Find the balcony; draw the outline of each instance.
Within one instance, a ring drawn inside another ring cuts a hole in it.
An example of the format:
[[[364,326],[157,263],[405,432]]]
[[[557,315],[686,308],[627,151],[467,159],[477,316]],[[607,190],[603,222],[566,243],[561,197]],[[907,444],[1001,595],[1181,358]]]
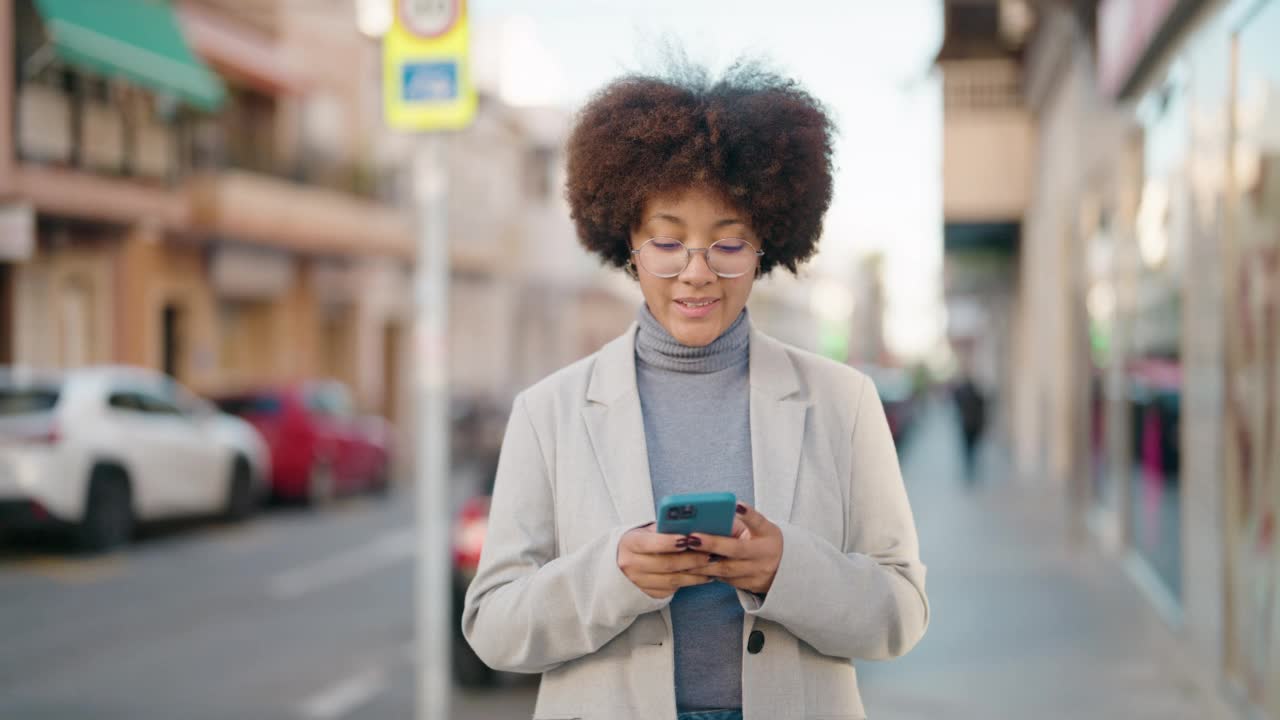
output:
[[[405,259],[413,258],[414,246],[410,225],[400,213],[385,206],[338,191],[299,184],[265,175],[234,170],[213,173],[205,172],[195,174],[188,183],[188,201],[193,229],[217,236],[230,237],[302,253],[346,255],[350,254],[390,256]]]
[[[93,220],[128,223],[147,217],[171,228],[183,224],[186,212],[179,194],[174,191],[180,171],[178,164],[179,127],[164,123],[153,111],[146,96],[124,88],[95,84],[64,71],[19,84],[15,97],[15,153],[19,162],[15,175],[16,190],[41,211]]]
[[[25,163],[88,171],[92,173],[131,178],[153,186],[170,186],[179,174],[178,157],[180,124],[160,119],[151,99],[140,92],[64,72],[53,81],[22,83],[17,90],[16,147],[19,160]]]

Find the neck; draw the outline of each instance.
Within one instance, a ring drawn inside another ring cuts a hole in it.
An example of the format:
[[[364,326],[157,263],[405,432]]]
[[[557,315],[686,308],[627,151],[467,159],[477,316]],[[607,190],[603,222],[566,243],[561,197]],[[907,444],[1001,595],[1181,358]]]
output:
[[[641,307],[639,315],[639,329],[636,339],[636,355],[641,362],[660,369],[688,373],[711,373],[747,362],[751,327],[747,311],[743,310],[731,325],[714,342],[702,347],[693,347],[682,344],[667,331],[646,306]]]

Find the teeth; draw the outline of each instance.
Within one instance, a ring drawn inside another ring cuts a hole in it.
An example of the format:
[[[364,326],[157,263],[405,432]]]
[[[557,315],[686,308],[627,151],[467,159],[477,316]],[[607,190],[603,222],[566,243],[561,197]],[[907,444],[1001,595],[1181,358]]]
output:
[[[714,300],[697,303],[685,302],[680,303],[690,307],[703,307],[712,304]]]

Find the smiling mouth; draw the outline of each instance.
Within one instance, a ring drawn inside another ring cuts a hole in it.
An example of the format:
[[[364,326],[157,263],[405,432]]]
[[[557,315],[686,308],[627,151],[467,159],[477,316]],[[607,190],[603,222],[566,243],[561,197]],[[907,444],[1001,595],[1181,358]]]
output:
[[[718,302],[718,299],[708,299],[697,301],[679,300],[674,301],[686,307],[697,308],[705,307]]]

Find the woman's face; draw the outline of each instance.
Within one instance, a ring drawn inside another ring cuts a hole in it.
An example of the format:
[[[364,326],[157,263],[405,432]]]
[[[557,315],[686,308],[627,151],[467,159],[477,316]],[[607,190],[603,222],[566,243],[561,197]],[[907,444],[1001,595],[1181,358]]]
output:
[[[758,259],[739,277],[721,278],[709,268],[706,253],[693,253],[688,266],[676,276],[669,278],[658,277],[641,267],[634,256],[640,286],[649,310],[673,337],[686,346],[699,347],[708,345],[721,335],[737,318],[747,303],[754,281]],[[682,192],[651,198],[644,209],[640,225],[631,232],[631,249],[636,250],[653,237],[669,238],[681,241],[689,249],[704,249],[721,239],[745,240],[749,245],[743,253],[762,246],[748,224],[745,214],[726,203],[719,195],[700,188],[692,188]]]

